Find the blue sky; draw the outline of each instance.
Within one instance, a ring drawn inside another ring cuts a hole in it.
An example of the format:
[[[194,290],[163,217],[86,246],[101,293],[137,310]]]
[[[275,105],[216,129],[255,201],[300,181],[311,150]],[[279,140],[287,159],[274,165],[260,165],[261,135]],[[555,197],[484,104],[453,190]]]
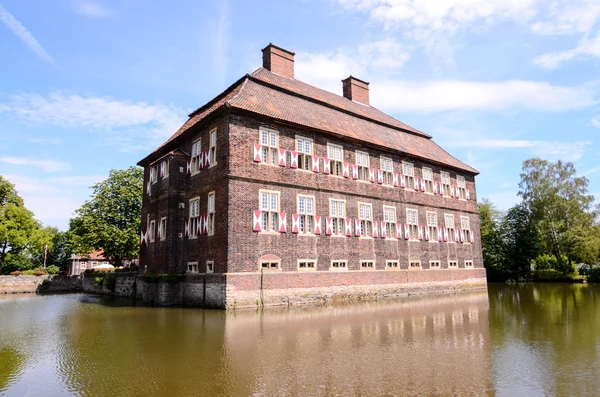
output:
[[[48,3],[35,0],[0,0],[0,170],[0,174],[15,184],[27,205],[43,223],[66,229],[72,212],[90,196],[89,186],[105,178],[111,168],[125,168],[134,164],[173,133],[185,120],[188,113],[211,99],[244,74],[261,66],[261,49],[270,42],[296,52],[296,78],[341,95],[341,80],[351,74],[369,82],[372,105],[429,134],[453,155],[482,171],[477,179],[478,197],[488,197],[504,210],[516,203],[521,162],[532,156],[573,161],[579,173],[590,178],[590,192],[600,198],[600,3],[596,0],[549,1],[545,0],[364,0],[244,1],[56,0]]]

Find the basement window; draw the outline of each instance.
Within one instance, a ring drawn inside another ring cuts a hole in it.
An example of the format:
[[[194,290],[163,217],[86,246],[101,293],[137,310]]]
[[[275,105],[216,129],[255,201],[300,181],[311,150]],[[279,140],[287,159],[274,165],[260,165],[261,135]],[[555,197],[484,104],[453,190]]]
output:
[[[409,264],[409,268],[414,270],[421,269],[421,265],[420,261],[410,261]]]
[[[330,270],[347,270],[347,261],[345,260],[334,260],[331,262],[331,266]]]
[[[449,261],[448,264],[449,268],[457,268],[458,266],[458,261],[452,260],[454,261]]]
[[[430,261],[430,269],[440,269],[441,267],[440,261]]]
[[[192,273],[198,273],[198,263],[196,262],[188,262],[187,267],[187,272]]]
[[[206,264],[206,273],[214,273],[214,261],[207,261]]]
[[[468,268],[472,268],[473,266],[473,261],[471,260],[465,260],[465,267]]]
[[[316,270],[316,261],[312,260],[299,260],[298,263],[298,269],[301,271],[312,271]]]
[[[279,269],[279,267],[280,263],[277,261],[262,261],[261,264],[261,270],[266,271],[271,270],[275,270]]]
[[[361,270],[374,270],[375,268],[375,262],[373,261],[362,261],[360,262],[361,266]]]
[[[389,260],[387,261],[386,262],[386,270],[398,270],[399,268],[399,261],[395,260]]]

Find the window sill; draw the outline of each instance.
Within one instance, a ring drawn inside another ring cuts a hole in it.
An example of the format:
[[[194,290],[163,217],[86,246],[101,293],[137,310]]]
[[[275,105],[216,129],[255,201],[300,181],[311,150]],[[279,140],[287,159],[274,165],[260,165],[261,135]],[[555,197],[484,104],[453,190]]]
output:
[[[261,162],[257,163],[262,166],[279,167],[279,165],[274,163],[266,162],[261,161]]]
[[[329,271],[334,272],[345,272],[349,270],[346,268],[330,268]]]
[[[282,234],[280,232],[270,231],[262,231],[257,234],[262,235],[278,235]]]
[[[188,236],[188,239],[191,240],[195,240],[199,237],[197,236]]]
[[[214,164],[209,165],[208,169],[210,169],[217,166],[217,165],[216,161]]]
[[[307,269],[303,268],[299,268],[298,271],[301,272],[315,272],[316,270],[316,268]]]
[[[306,237],[315,237],[318,236],[313,233],[304,233],[300,232],[295,234],[299,235],[297,236]]]

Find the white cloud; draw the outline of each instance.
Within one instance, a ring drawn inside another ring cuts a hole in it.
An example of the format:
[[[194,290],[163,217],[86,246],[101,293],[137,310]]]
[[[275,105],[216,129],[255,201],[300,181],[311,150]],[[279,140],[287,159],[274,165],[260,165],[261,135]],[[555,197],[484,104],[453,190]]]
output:
[[[545,69],[555,69],[561,66],[562,63],[570,60],[591,57],[600,58],[600,33],[595,38],[591,39],[584,37],[575,48],[568,50],[544,54],[534,59],[534,62],[541,67]]]
[[[597,103],[594,92],[584,87],[571,87],[557,86],[542,82],[516,80],[495,82],[480,82],[449,80],[422,82],[394,81],[372,82],[371,96],[374,106],[391,111],[407,111],[424,113],[454,110],[478,110],[527,109],[546,111],[562,111],[588,107]]]
[[[0,156],[0,162],[1,162],[13,165],[19,165],[32,166],[42,168],[44,172],[54,172],[61,171],[65,170],[69,168],[67,164],[63,162],[59,161],[51,160],[42,160],[24,157]]]
[[[42,59],[51,64],[56,66],[54,59],[50,56],[42,46],[29,31],[10,13],[0,4],[0,21],[4,23],[7,27],[10,30],[18,37],[37,55]]]
[[[595,116],[591,121],[591,125],[595,127],[600,128],[600,116]]]
[[[96,18],[105,18],[111,15],[111,11],[102,5],[96,2],[88,0],[72,0],[72,10],[81,15]]]
[[[558,1],[547,2],[548,9],[544,20],[537,21],[530,27],[534,33],[545,35],[557,35],[579,33],[587,33],[592,29],[600,16],[600,4],[595,0],[562,0]]]
[[[383,77],[399,72],[410,57],[405,47],[392,38],[375,42],[365,43],[355,48],[341,48],[325,53],[301,53],[296,56],[295,69],[296,78],[335,93],[341,93],[342,87],[341,80],[351,75],[361,79],[368,79],[372,76],[379,76]]]
[[[491,149],[524,149],[533,155],[543,157],[547,159],[560,159],[564,161],[576,161],[580,159],[592,143],[584,141],[568,142],[549,141],[537,140],[521,140],[499,139],[477,139],[475,140],[466,140],[454,142],[448,142],[445,146]]]
[[[0,112],[25,121],[37,124],[71,128],[84,128],[92,131],[101,132],[101,137],[106,144],[121,147],[128,150],[133,146],[148,149],[159,143],[174,133],[181,125],[185,119],[185,112],[177,108],[161,105],[153,105],[143,102],[121,101],[103,97],[83,96],[58,91],[47,95],[33,94],[14,95],[9,102],[0,105]]]

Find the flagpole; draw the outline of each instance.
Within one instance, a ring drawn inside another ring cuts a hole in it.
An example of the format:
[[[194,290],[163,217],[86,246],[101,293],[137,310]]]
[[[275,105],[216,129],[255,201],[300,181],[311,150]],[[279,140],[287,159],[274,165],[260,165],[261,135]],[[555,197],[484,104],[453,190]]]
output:
[[[47,256],[48,245],[46,244],[44,248],[44,269],[46,268],[46,264]]]

